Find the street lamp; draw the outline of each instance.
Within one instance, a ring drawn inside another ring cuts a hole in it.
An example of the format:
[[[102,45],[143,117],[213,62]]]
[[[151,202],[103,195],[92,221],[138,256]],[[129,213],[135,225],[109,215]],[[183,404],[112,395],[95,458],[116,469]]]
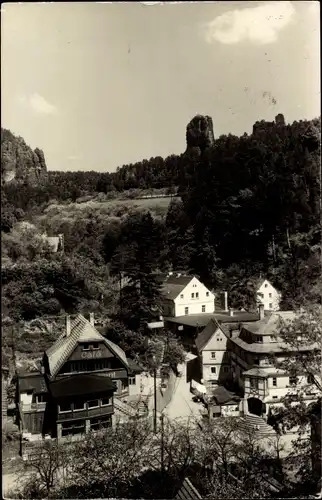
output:
[[[157,393],[156,374],[156,357],[154,354],[152,357],[153,361],[154,373],[154,431],[156,434],[157,430]]]

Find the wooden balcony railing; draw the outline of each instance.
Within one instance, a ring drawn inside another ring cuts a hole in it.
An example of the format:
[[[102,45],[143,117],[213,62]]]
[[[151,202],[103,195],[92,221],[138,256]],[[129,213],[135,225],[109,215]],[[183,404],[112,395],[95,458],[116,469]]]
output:
[[[98,416],[111,415],[114,411],[113,404],[101,406],[93,408],[86,409],[80,410],[72,410],[58,413],[57,421],[72,420],[91,418]]]

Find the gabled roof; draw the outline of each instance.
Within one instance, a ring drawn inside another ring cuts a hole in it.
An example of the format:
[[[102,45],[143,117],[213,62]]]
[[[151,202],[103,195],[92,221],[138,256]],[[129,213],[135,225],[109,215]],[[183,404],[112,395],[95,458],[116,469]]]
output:
[[[196,346],[199,352],[202,351],[207,344],[218,329],[219,327],[220,329],[218,322],[213,317],[208,323],[204,329],[200,332],[195,341]]]
[[[188,478],[185,478],[181,487],[174,499],[175,500],[201,500],[202,498],[198,491],[196,489],[192,484]]]
[[[50,382],[49,389],[54,398],[66,397],[89,394],[101,393],[109,391],[114,391],[115,389],[113,382],[109,377],[105,377],[93,374],[81,374],[77,375],[74,375],[54,381]]]
[[[157,278],[160,283],[162,284],[161,288],[163,296],[168,299],[173,300],[178,297],[178,296],[191,281],[195,276],[176,274],[168,275],[164,274],[160,274]]]
[[[294,320],[296,316],[295,312],[291,311],[279,311],[272,313],[267,313],[263,319],[253,323],[243,323],[242,327],[253,333],[265,336],[266,335],[272,335],[278,333],[277,330],[279,326],[281,320],[288,323]]]
[[[274,285],[272,285],[272,283],[266,278],[259,278],[259,279],[255,281],[255,287],[257,292],[263,284],[267,281],[274,289],[276,289]]]
[[[95,341],[96,342],[104,342],[107,347],[111,350],[114,355],[120,359],[128,370],[128,364],[126,356],[123,350],[115,344],[101,335],[89,321],[88,321],[80,313],[71,324],[70,334],[68,335],[65,331],[50,348],[46,352],[51,376],[54,377],[67,360],[74,350],[79,342]]]

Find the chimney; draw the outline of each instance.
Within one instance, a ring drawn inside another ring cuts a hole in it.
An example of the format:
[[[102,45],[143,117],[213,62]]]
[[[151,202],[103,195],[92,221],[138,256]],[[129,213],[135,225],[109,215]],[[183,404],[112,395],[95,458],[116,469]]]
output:
[[[230,308],[229,311],[229,316],[232,317],[234,316],[234,312],[233,309]]]
[[[90,323],[94,328],[95,324],[94,313],[89,313],[89,321]]]
[[[227,312],[228,312],[228,292],[226,291],[222,292],[224,293],[224,311]]]
[[[69,315],[66,315],[66,336],[69,336],[71,332],[71,320]]]
[[[64,250],[64,234],[60,234],[58,235],[59,239],[59,249],[63,254]]]
[[[258,309],[259,314],[259,318],[261,321],[264,317],[264,304],[259,304]]]

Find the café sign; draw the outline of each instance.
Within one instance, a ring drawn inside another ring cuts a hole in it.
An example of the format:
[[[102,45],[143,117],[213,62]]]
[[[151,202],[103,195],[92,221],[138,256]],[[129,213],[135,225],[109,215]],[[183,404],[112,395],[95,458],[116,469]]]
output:
[[[81,354],[81,358],[84,359],[97,359],[102,357],[102,352],[100,351],[83,351]]]

